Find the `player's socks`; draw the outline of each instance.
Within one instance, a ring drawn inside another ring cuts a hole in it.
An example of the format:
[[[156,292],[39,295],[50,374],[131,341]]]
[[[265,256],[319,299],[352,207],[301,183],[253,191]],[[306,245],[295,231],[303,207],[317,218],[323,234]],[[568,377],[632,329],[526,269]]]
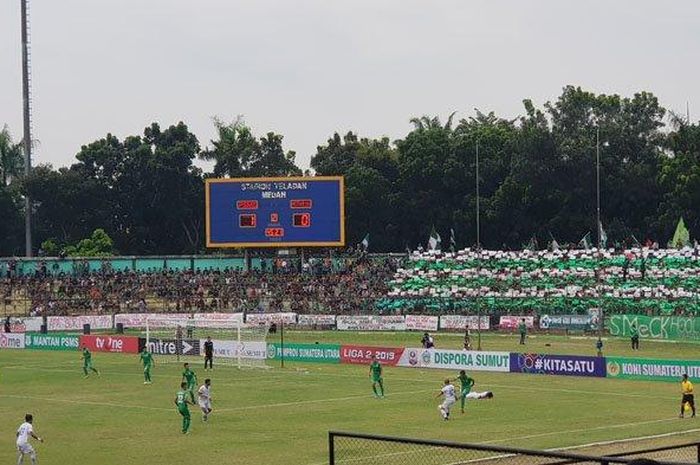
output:
[[[373,384],[372,387],[373,392],[375,397],[378,397],[377,388],[376,390],[376,385]]]

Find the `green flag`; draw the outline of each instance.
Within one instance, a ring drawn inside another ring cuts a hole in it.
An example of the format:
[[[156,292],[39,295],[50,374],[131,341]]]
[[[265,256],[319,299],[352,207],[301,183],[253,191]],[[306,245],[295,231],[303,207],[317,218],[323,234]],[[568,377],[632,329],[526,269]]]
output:
[[[600,247],[604,249],[605,248],[607,247],[607,242],[608,238],[606,233],[604,229],[603,228],[602,222],[599,222],[598,227],[599,227],[599,231]]]
[[[537,240],[535,235],[533,235],[529,241],[525,246],[524,249],[527,250],[536,251],[537,249]]]
[[[429,250],[441,250],[441,238],[439,234],[435,229],[434,226],[431,231],[428,243],[428,246]]]
[[[551,240],[550,244],[552,251],[557,251],[561,248],[560,247],[558,243],[551,233],[550,231],[549,233],[548,233],[551,239]]]
[[[689,232],[685,225],[682,216],[678,222],[674,235],[669,244],[669,247],[674,248],[681,248],[689,245],[690,241]]]
[[[588,251],[591,247],[591,234],[589,230],[579,242],[578,245]]]
[[[365,252],[368,250],[369,246],[369,234],[368,232],[361,242],[361,245]]]

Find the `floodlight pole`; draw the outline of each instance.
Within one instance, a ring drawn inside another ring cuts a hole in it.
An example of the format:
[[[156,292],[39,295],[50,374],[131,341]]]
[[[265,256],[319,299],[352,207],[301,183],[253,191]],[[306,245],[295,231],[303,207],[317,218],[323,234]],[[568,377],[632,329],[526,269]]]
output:
[[[601,283],[603,270],[602,263],[602,230],[600,202],[600,131],[599,125],[596,125],[596,207],[598,238],[598,276],[596,281],[598,297],[598,308],[599,316],[598,335],[601,339],[603,331],[604,323],[603,301],[601,293]]]
[[[476,141],[476,167],[475,171],[476,197],[476,237],[477,259],[477,284],[478,286],[476,304],[477,302],[477,316],[478,320],[477,325],[477,350],[481,351],[481,304],[480,300],[481,292],[481,287],[479,283],[481,263],[480,225],[480,212],[479,169],[479,138]]]
[[[31,129],[30,106],[30,91],[29,58],[28,9],[27,0],[21,0],[21,22],[22,64],[23,125],[24,125],[23,143],[24,157],[24,171],[25,177],[29,176],[31,172],[31,156],[32,144]],[[25,193],[25,253],[26,257],[32,257],[32,233],[31,229],[32,203],[29,195]]]

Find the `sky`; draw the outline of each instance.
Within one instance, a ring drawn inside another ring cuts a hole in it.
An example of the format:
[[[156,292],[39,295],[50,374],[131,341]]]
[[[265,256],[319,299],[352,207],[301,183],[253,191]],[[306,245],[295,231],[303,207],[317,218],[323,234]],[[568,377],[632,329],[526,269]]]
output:
[[[183,120],[206,147],[215,135],[211,117],[232,121],[240,114],[259,136],[271,130],[284,135],[284,147],[297,152],[297,164],[306,169],[313,154],[334,132],[356,131],[360,136],[402,138],[411,128],[410,117],[437,114],[444,119],[455,110],[458,118],[472,116],[475,108],[510,118],[522,114],[522,99],[529,98],[539,105],[557,98],[565,84],[579,85],[595,92],[629,95],[642,90],[652,91],[666,108],[685,114],[687,102],[694,120],[700,115],[700,1],[692,0],[670,2],[638,0],[540,0],[68,0],[29,0],[31,18],[34,138],[39,141],[34,163],[49,163],[56,167],[70,165],[82,145],[111,133],[121,138],[139,133],[154,120],[165,127]],[[0,0],[0,125],[7,124],[17,141],[22,135],[20,0]]]

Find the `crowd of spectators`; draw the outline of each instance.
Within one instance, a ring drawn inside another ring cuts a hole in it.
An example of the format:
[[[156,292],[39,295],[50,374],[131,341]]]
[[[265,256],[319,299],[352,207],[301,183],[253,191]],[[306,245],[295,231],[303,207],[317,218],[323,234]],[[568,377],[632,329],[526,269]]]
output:
[[[540,313],[585,313],[591,308],[603,305],[607,312],[690,315],[700,314],[700,249],[696,246],[679,249],[660,249],[652,247],[639,247],[603,250],[588,249],[533,251],[474,250],[468,249],[453,253],[434,251],[413,253],[408,263],[395,274],[388,297],[380,302],[380,307],[387,309],[415,309],[419,311],[434,311],[473,310],[477,304],[494,311],[519,314]]]
[[[196,312],[219,311],[273,312],[284,311],[303,313],[352,314],[371,312],[378,298],[386,296],[389,282],[402,260],[395,257],[376,257],[363,256],[344,259],[341,267],[333,266],[329,258],[311,258],[302,262],[293,258],[274,260],[255,271],[232,269],[212,271],[185,271],[133,272],[113,271],[106,267],[96,272],[89,272],[86,268],[76,273],[64,274],[53,274],[43,266],[30,276],[19,276],[9,273],[0,279],[0,294],[3,298],[0,308],[6,313],[36,315],[98,314],[125,312]]]

